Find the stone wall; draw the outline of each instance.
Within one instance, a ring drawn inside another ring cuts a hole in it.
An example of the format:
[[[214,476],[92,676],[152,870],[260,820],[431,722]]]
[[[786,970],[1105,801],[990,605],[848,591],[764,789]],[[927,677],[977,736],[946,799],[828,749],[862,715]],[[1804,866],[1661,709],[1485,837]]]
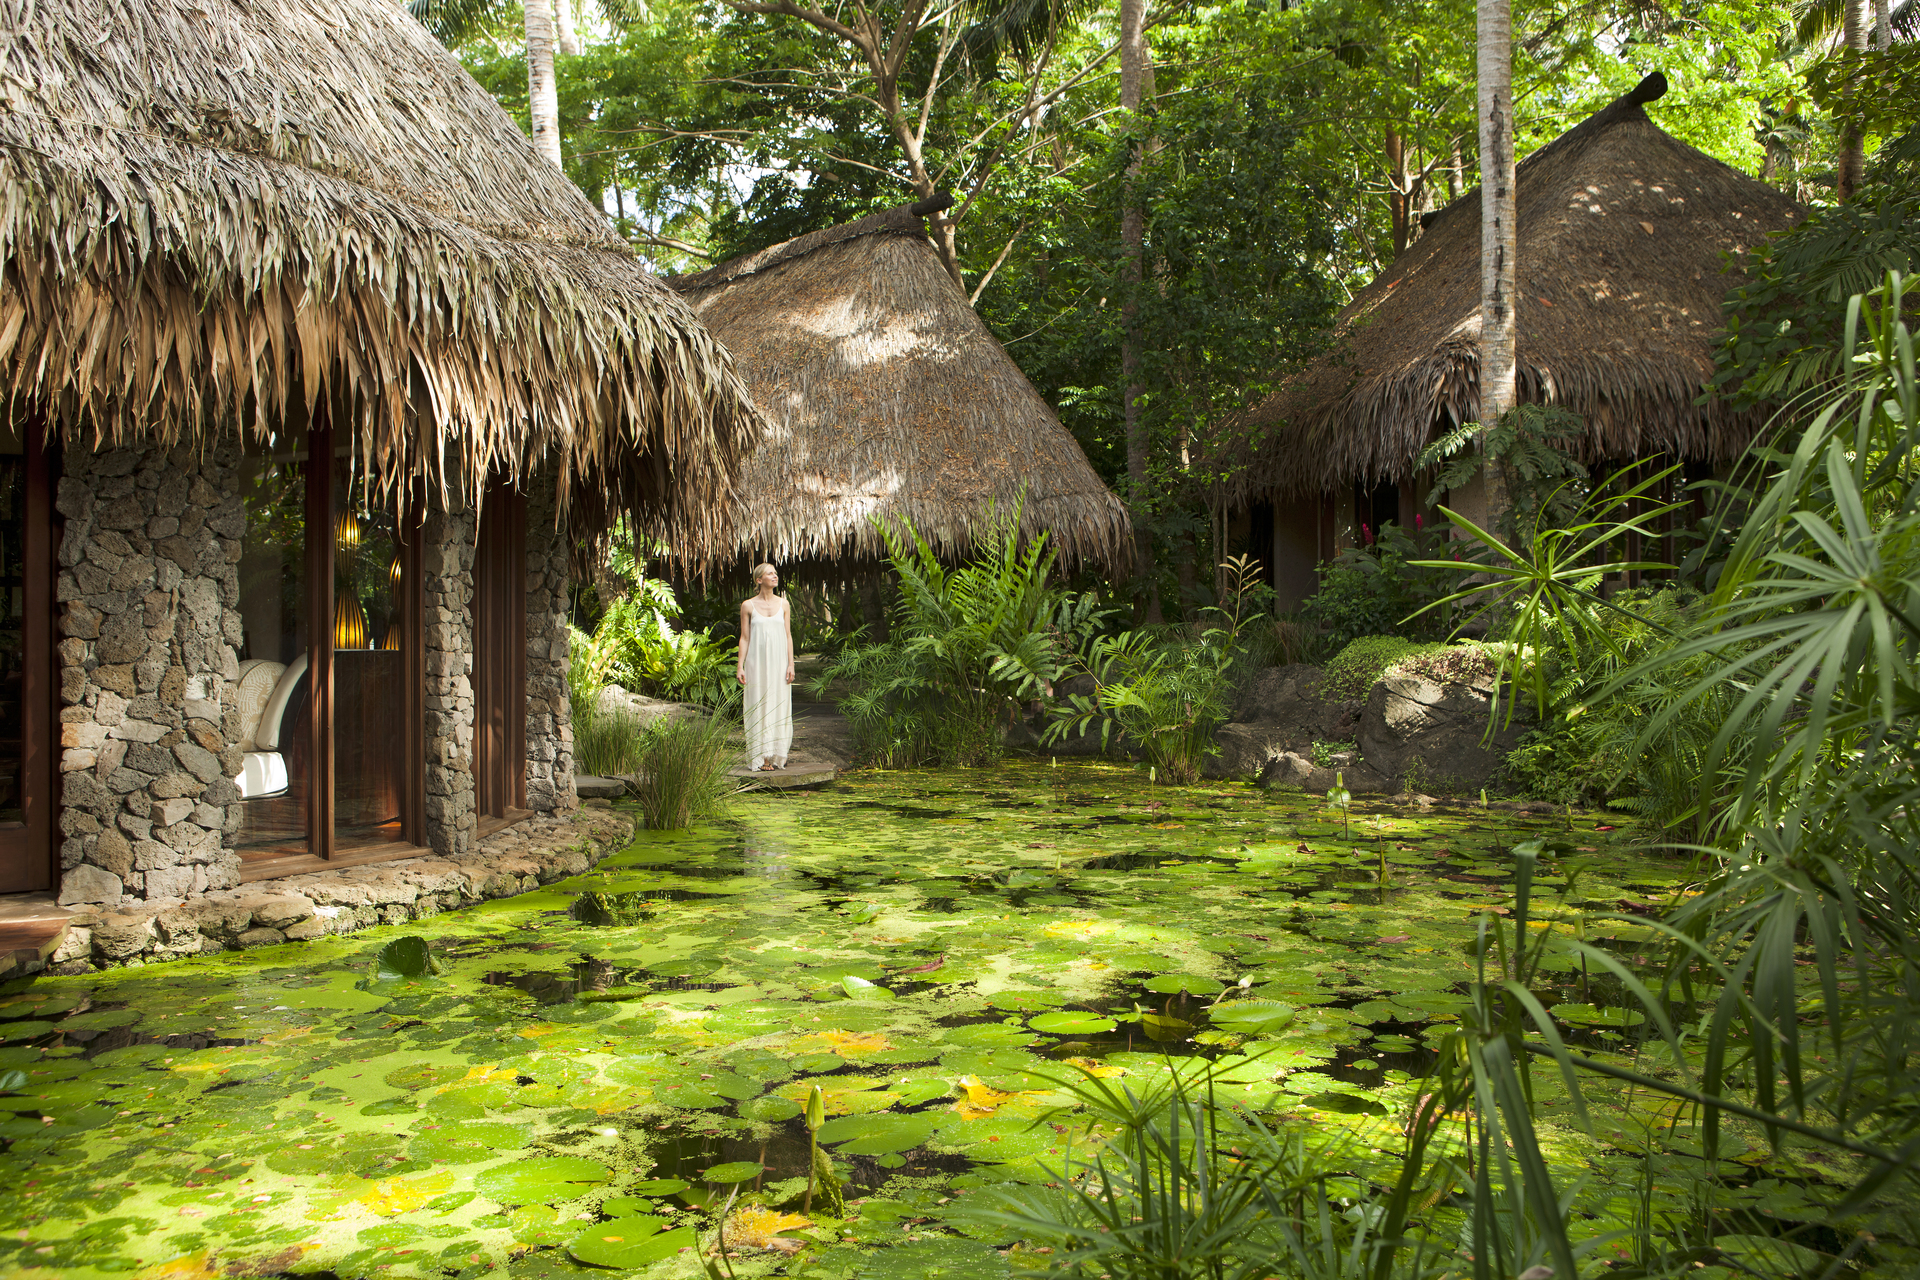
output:
[[[238,794],[229,779],[239,771],[238,720],[229,689],[238,672],[238,572],[245,517],[238,491],[238,442],[210,446],[146,447],[67,451],[55,502],[64,523],[57,583],[63,637],[56,652],[61,692],[61,903],[159,909],[238,883],[239,858],[223,845]]]
[[[526,628],[526,802],[535,811],[566,810],[577,804],[568,678],[569,656],[569,544],[563,527],[556,527],[554,483],[550,475],[530,481],[526,525],[527,578],[525,592]]]
[[[425,650],[425,817],[430,848],[443,858],[459,859],[473,850],[476,830],[474,760],[474,699],[471,612],[477,528],[471,512],[463,506],[454,511],[431,513],[424,525],[423,569]]]

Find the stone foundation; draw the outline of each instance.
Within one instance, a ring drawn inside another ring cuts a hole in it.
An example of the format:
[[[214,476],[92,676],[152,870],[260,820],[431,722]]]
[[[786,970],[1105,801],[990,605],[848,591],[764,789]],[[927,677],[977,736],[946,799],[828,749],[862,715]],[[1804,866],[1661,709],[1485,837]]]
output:
[[[634,821],[607,808],[590,807],[570,814],[535,816],[482,841],[472,853],[459,859],[429,856],[292,877],[224,891],[160,910],[84,909],[74,914],[61,946],[48,959],[49,970],[72,975],[105,968],[156,963],[204,953],[249,949],[348,933],[372,926],[401,923],[486,900],[517,895],[586,871],[632,840]]]

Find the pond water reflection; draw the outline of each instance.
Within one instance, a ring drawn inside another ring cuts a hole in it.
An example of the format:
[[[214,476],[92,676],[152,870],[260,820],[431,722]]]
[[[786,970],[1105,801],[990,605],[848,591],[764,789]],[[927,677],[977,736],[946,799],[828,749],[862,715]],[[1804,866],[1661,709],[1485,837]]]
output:
[[[1206,1059],[1249,1106],[1356,1134],[1393,1133],[1472,972],[1476,913],[1506,908],[1510,845],[1569,824],[1476,809],[1411,811],[1356,805],[1349,832],[1308,798],[1238,787],[1157,789],[1123,766],[1014,764],[986,773],[852,775],[825,793],[748,796],[728,823],[693,833],[650,833],[594,871],[537,894],[336,940],[69,978],[21,980],[0,991],[0,1070],[19,1070],[1,1122],[0,1253],[22,1274],[122,1273],[167,1262],[176,1280],[240,1268],[338,1275],[582,1274],[612,1228],[669,1244],[711,1224],[709,1207],[733,1192],[792,1213],[804,1198],[810,1142],[801,1108],[818,1086],[826,1117],[819,1139],[850,1205],[819,1188],[811,1216],[817,1274],[846,1275],[917,1233],[944,1202],[983,1183],[1046,1178],[1089,1133],[1057,1082],[1079,1070],[1138,1083]],[[1580,900],[1601,906],[1677,882],[1684,868],[1575,818]],[[1569,956],[1541,984],[1575,1043],[1622,1043],[1637,1030]],[[370,972],[374,951],[403,933],[426,937],[444,972],[407,980]],[[955,1275],[1005,1275],[994,1240],[957,1236],[940,1245]],[[1636,945],[1633,928],[1587,921],[1569,904],[1555,928]],[[766,1273],[784,1253],[741,1260],[741,1275]],[[671,1244],[661,1275],[697,1274]],[[759,1167],[741,1183],[724,1166]]]

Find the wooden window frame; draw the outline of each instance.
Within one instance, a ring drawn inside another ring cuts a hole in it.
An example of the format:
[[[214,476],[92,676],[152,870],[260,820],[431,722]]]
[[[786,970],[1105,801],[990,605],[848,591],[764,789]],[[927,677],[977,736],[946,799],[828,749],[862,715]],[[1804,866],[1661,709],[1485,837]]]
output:
[[[0,828],[0,884],[8,885],[1,892],[58,891],[60,867],[54,832],[59,804],[56,736],[59,678],[54,669],[58,624],[55,583],[61,530],[54,504],[54,476],[57,464],[57,446],[48,442],[45,419],[29,412],[15,422],[21,434],[24,475],[23,595],[20,782],[25,822]],[[10,879],[16,867],[23,873],[20,883]]]

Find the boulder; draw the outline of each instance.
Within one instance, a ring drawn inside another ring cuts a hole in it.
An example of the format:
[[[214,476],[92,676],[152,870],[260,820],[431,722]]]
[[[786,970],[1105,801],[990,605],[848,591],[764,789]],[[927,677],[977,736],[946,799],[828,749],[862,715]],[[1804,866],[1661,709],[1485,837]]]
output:
[[[1208,758],[1202,768],[1207,777],[1246,779],[1260,778],[1269,764],[1298,745],[1288,725],[1229,723],[1216,732],[1215,741],[1220,748],[1220,754]]]
[[[1295,790],[1318,794],[1326,794],[1339,780],[1352,795],[1389,793],[1394,790],[1389,779],[1350,753],[1336,753],[1329,765],[1317,765],[1304,755],[1286,751],[1274,757],[1259,777],[1261,785],[1270,790]]]
[[[64,906],[87,904],[117,904],[124,891],[124,885],[120,876],[88,864],[83,864],[65,872],[62,876],[58,904]]]
[[[1409,789],[1471,791],[1485,786],[1526,727],[1518,721],[1487,738],[1489,705],[1493,690],[1490,682],[1440,683],[1419,675],[1397,674],[1381,680],[1371,692],[1360,728],[1359,745],[1365,760],[1382,774],[1405,784]]]
[[[627,785],[624,780],[616,778],[606,778],[590,775],[576,775],[575,781],[577,794],[582,799],[617,799],[626,793]]]
[[[704,709],[695,705],[656,699],[633,693],[617,685],[608,685],[600,691],[596,705],[598,712],[611,714],[628,713],[649,721],[658,717],[682,718],[705,715]]]
[[[1363,705],[1356,701],[1326,701],[1320,695],[1321,668],[1303,663],[1263,669],[1252,677],[1236,697],[1231,721],[1275,727],[1289,743],[1303,749],[1315,741],[1345,741],[1353,739]]]

